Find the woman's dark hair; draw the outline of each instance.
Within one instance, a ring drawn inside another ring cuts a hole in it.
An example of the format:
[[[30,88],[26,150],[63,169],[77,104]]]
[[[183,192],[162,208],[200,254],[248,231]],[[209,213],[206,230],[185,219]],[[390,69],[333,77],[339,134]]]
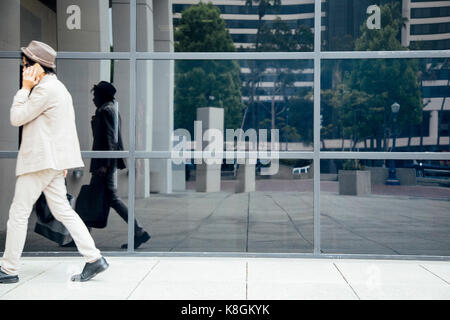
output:
[[[42,65],[41,66],[46,74],[56,74],[56,70],[54,68],[50,68]],[[37,62],[32,60],[23,53],[21,53],[21,58],[25,58],[25,60],[28,64],[33,65]]]

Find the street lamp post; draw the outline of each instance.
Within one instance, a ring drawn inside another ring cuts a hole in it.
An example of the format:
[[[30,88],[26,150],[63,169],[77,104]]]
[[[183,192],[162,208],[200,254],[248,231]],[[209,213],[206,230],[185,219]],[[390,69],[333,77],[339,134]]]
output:
[[[391,105],[391,110],[393,114],[393,134],[392,140],[393,138],[392,152],[396,151],[395,150],[396,143],[397,127],[397,122],[398,114],[400,109],[400,105],[399,104],[395,102],[395,103]],[[395,160],[391,158],[389,168],[389,175],[387,180],[386,181],[386,185],[400,185],[400,181],[398,179],[396,175]]]

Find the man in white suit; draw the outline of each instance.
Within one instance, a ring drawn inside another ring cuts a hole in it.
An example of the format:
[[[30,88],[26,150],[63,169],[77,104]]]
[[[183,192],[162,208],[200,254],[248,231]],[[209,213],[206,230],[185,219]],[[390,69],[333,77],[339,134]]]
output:
[[[72,281],[86,281],[108,268],[108,264],[97,248],[87,228],[81,219],[71,207],[66,196],[65,177],[68,169],[84,166],[81,156],[79,141],[77,135],[72,97],[63,84],[58,80],[54,71],[56,52],[47,44],[33,40],[28,47],[22,48],[23,75],[22,88],[16,93],[10,112],[10,119],[13,126],[23,126],[21,146],[18,155],[16,169],[17,177],[13,202],[10,208],[5,249],[0,272],[0,283],[13,283],[19,281],[18,274],[19,262],[25,243],[28,220],[34,204],[43,191],[50,210],[56,219],[62,222],[70,233],[79,251],[87,261],[81,274],[72,277]]]

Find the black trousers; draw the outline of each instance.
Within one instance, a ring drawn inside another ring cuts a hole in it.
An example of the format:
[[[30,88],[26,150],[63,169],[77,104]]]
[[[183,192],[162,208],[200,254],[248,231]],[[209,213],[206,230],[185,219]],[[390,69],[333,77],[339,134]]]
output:
[[[97,179],[101,181],[106,187],[107,197],[110,201],[110,207],[114,209],[125,222],[128,223],[128,208],[125,204],[119,197],[117,194],[117,187],[115,181],[116,180],[114,176],[117,169],[113,168],[108,168],[106,174],[102,174],[92,173],[92,179]],[[145,231],[141,225],[135,217],[134,222],[134,226],[135,236],[141,236]]]

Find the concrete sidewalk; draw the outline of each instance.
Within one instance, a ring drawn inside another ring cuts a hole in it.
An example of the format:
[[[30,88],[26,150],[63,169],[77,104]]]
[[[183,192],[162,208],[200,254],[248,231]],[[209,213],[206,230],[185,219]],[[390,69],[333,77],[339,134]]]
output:
[[[27,257],[22,259],[22,267],[19,283],[0,285],[0,299],[53,299],[57,300],[70,299],[110,299],[211,300],[244,300],[345,299],[450,299],[450,262],[439,261],[346,260],[312,259],[252,258],[137,257],[107,257],[111,267],[106,271],[87,283],[74,283],[69,281],[71,275],[81,271],[84,263],[82,258],[60,258]]]

